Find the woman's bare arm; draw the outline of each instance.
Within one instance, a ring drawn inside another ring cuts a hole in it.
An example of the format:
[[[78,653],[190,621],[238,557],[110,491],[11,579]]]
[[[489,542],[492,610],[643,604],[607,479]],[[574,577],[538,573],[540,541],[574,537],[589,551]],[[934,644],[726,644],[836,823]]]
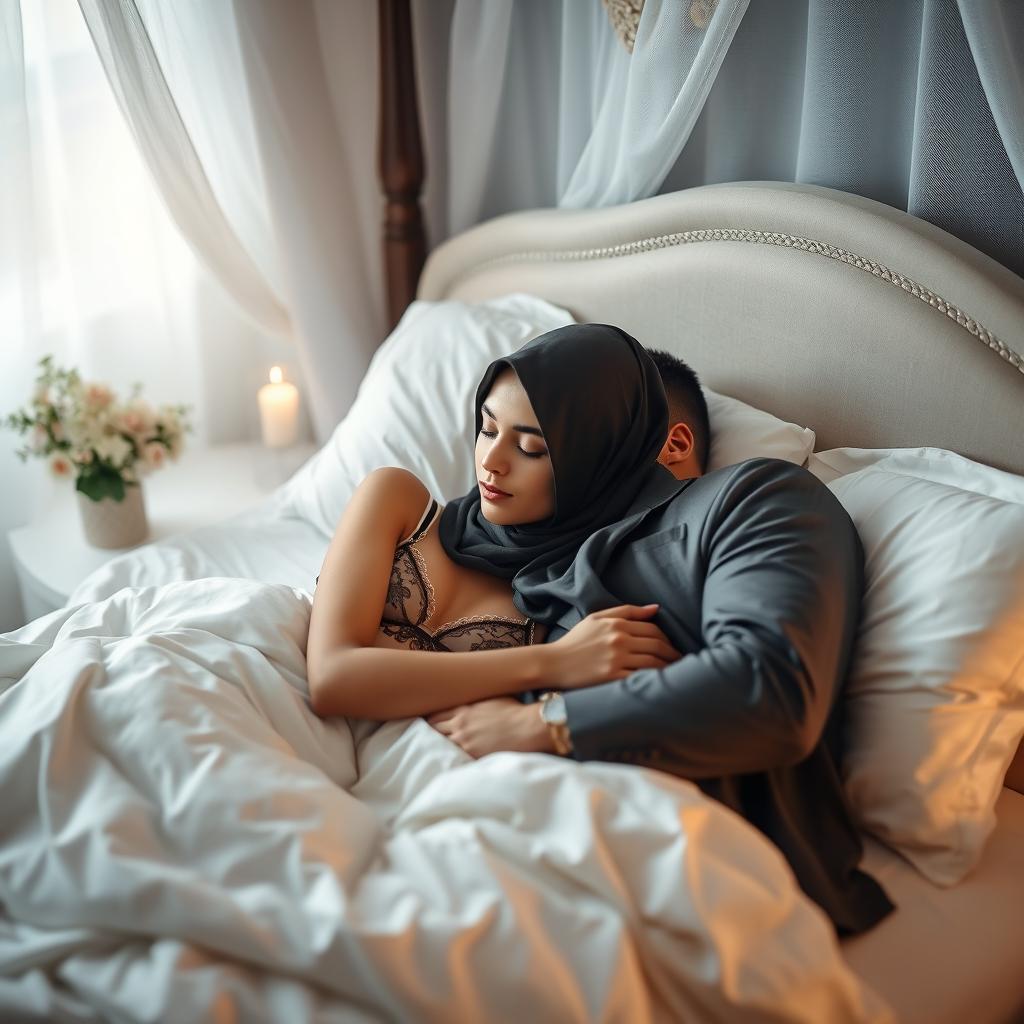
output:
[[[429,495],[423,484],[407,470],[389,467],[375,470],[359,485],[340,520],[322,566],[312,608],[307,649],[307,670],[312,708],[320,716],[338,715],[383,720],[415,716],[495,696],[516,693],[542,685],[550,674],[544,645],[475,652],[410,651],[375,647],[396,546],[412,528]]]

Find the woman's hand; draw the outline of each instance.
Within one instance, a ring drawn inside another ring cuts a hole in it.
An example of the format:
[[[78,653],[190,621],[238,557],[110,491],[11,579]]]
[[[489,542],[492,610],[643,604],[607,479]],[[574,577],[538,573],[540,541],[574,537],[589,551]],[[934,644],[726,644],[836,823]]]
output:
[[[660,668],[682,657],[658,626],[645,620],[654,615],[659,605],[652,604],[643,606],[621,605],[589,614],[558,640],[548,645],[552,655],[551,684],[563,689],[573,689],[622,678],[639,669]]]

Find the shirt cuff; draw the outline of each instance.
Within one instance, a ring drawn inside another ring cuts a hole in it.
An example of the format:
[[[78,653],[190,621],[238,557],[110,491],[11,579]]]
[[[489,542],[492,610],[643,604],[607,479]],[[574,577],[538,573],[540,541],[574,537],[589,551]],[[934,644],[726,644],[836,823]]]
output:
[[[573,757],[578,761],[593,760],[631,760],[651,745],[649,737],[639,737],[636,742],[630,742],[632,738],[625,734],[622,717],[608,712],[616,706],[615,694],[609,691],[619,686],[620,680],[563,693]]]

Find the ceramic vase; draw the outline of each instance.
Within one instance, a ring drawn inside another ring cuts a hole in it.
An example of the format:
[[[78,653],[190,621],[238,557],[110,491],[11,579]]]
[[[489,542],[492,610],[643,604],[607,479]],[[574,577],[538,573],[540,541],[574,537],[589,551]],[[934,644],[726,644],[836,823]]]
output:
[[[92,546],[105,549],[124,548],[138,544],[147,537],[149,530],[141,484],[126,485],[124,498],[119,502],[109,497],[94,501],[81,492],[76,492],[85,538]]]

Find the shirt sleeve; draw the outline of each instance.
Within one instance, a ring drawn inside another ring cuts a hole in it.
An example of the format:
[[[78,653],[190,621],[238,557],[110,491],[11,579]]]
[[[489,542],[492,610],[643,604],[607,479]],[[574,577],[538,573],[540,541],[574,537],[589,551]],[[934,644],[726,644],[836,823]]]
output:
[[[565,693],[574,758],[645,762],[691,779],[764,771],[802,761],[817,745],[845,674],[856,631],[863,586],[863,548],[852,521],[835,496],[807,470],[775,460],[758,459],[745,464],[716,497],[705,521],[699,549],[704,577],[701,611],[702,647],[662,669],[641,670],[617,681]],[[671,603],[671,587],[688,575],[667,565],[660,591],[644,599]],[[675,550],[670,544],[664,550],[669,561]]]

